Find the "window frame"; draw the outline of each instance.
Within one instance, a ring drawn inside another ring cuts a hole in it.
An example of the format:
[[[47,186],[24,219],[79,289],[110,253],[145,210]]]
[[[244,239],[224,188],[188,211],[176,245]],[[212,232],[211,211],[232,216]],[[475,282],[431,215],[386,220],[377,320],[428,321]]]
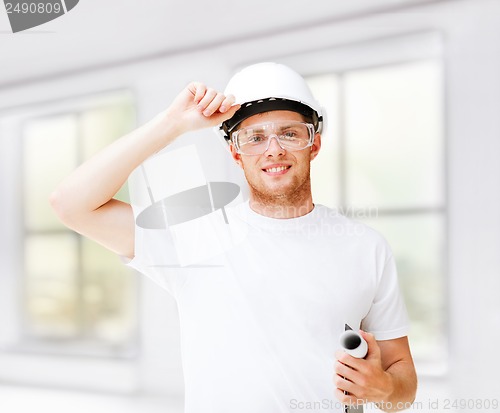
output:
[[[24,238],[27,232],[24,223],[23,174],[23,152],[24,148],[23,127],[28,120],[76,113],[79,117],[85,110],[111,105],[126,97],[137,103],[136,93],[128,87],[106,90],[18,106],[0,115],[0,190],[7,195],[2,205],[3,213],[0,218],[0,224],[4,224],[5,233],[1,240],[11,240],[3,245],[2,252],[5,271],[0,280],[0,362],[4,367],[0,380],[16,383],[53,386],[128,393],[136,391],[139,385],[137,374],[141,349],[139,324],[135,327],[134,347],[118,356],[104,351],[82,351],[78,354],[65,352],[58,345],[46,347],[22,344],[24,323],[22,307],[25,293],[24,266]],[[138,276],[136,293],[139,312],[142,286],[142,279]],[[80,255],[82,242],[81,236],[75,233],[80,245]],[[72,233],[62,229],[58,233]]]
[[[442,175],[444,192],[442,206],[435,208],[409,208],[404,211],[388,209],[377,209],[377,213],[383,216],[392,216],[396,213],[428,212],[442,214],[443,224],[443,254],[442,261],[444,293],[443,300],[446,328],[444,332],[445,341],[443,345],[445,353],[449,355],[449,347],[450,327],[449,322],[450,302],[448,294],[449,288],[449,212],[448,165],[448,141],[447,124],[446,77],[447,69],[445,55],[445,37],[443,31],[433,30],[399,34],[350,43],[332,47],[322,48],[298,54],[284,55],[277,58],[278,62],[294,67],[304,77],[313,77],[333,73],[341,77],[351,71],[374,69],[431,60],[439,61],[442,68],[443,77],[442,94],[443,111],[442,134]],[[440,359],[418,359],[414,361],[420,374],[427,377],[445,377],[449,372],[449,358],[445,357]],[[345,202],[345,165],[340,165],[341,177],[336,177],[340,186],[341,208],[347,209]],[[340,139],[339,145],[340,149],[345,155],[345,137],[342,124],[338,130]],[[343,97],[339,95],[339,101],[342,102]],[[343,94],[342,87],[338,94]],[[340,159],[341,164],[346,161]],[[353,209],[355,215],[357,211]]]

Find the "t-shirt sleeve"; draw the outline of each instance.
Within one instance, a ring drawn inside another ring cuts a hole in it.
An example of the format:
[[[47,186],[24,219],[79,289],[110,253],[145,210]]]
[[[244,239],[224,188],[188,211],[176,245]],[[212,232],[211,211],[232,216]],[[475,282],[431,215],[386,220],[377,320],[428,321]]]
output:
[[[407,335],[409,330],[409,321],[405,304],[399,286],[395,260],[388,245],[385,245],[386,257],[379,276],[373,301],[368,313],[362,321],[361,328],[373,334],[377,340],[387,340],[402,337]]]

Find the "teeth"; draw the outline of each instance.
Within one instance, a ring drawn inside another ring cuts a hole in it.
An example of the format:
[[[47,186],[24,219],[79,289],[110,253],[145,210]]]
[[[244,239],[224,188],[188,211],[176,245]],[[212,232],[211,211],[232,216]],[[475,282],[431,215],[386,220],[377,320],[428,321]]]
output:
[[[281,166],[279,167],[275,167],[267,169],[264,170],[267,172],[271,172],[273,173],[282,171],[288,168],[286,167],[288,166]]]

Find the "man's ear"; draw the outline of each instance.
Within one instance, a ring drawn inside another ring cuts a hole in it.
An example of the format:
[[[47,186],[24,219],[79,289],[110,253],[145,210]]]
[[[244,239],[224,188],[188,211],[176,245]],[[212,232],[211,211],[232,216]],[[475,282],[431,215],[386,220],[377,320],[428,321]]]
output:
[[[321,137],[320,133],[316,133],[313,143],[311,147],[310,160],[313,160],[318,154],[320,150],[321,146]]]
[[[242,168],[241,154],[237,153],[235,146],[232,142],[229,143],[231,155],[234,161]]]

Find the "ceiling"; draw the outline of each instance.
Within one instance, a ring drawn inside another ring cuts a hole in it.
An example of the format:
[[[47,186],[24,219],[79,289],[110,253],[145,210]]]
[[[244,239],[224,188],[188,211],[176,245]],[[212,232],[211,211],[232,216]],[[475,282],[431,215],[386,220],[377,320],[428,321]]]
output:
[[[66,15],[40,26],[13,35],[4,6],[0,6],[0,88],[9,88],[23,83],[78,70],[83,70],[174,53],[186,50],[193,50],[249,38],[253,36],[305,27],[358,17],[368,14],[410,7],[417,4],[433,2],[429,0],[255,0],[242,2],[234,0],[104,0],[80,0],[79,4]]]

